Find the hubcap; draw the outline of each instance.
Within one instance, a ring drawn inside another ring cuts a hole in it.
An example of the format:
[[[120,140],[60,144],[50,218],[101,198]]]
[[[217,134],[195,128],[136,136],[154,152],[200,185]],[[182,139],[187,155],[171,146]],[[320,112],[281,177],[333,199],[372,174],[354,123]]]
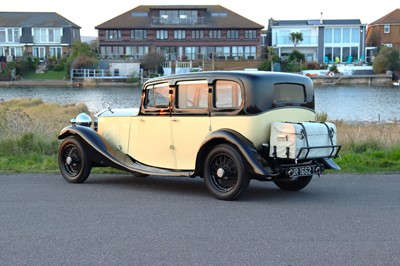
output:
[[[66,163],[69,165],[71,165],[72,161],[72,158],[68,156],[66,159]]]
[[[220,179],[221,178],[225,175],[225,170],[223,168],[219,168],[217,171],[217,175]]]

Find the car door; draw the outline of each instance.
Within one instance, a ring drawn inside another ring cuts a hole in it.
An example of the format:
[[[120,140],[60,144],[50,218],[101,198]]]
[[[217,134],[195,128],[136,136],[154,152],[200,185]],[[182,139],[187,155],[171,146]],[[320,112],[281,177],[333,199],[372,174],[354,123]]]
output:
[[[210,129],[209,104],[210,101],[208,81],[204,79],[205,80],[185,81],[179,82],[175,85],[171,117],[172,146],[177,170],[191,170],[195,169],[195,163],[198,152],[203,141],[209,133]]]
[[[142,102],[142,111],[138,116],[133,118],[131,129],[130,138],[129,154],[136,160],[143,164],[154,167],[171,169],[175,169],[176,164],[175,163],[171,140],[170,101],[170,89],[168,83],[163,83],[159,84],[151,85],[145,88],[144,99]]]

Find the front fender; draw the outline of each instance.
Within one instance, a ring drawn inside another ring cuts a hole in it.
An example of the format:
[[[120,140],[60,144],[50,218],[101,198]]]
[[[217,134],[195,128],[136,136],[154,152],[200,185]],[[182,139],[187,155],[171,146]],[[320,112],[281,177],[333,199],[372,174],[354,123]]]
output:
[[[72,125],[66,127],[62,129],[58,137],[61,140],[71,136],[76,136],[80,138],[84,143],[87,150],[89,156],[91,160],[101,166],[108,166],[116,168],[123,170],[130,170],[126,165],[132,162],[129,157],[118,150],[108,143],[107,140],[92,129],[88,127],[77,125]]]
[[[201,158],[204,159],[209,149],[216,144],[221,143],[230,143],[234,145],[238,150],[241,154],[247,163],[250,168],[250,172],[251,172],[257,175],[266,176],[272,176],[263,165],[264,160],[257,151],[252,142],[239,133],[233,130],[229,129],[220,129],[220,130],[213,132],[206,137],[201,146],[200,150]],[[201,159],[197,161],[200,163]]]

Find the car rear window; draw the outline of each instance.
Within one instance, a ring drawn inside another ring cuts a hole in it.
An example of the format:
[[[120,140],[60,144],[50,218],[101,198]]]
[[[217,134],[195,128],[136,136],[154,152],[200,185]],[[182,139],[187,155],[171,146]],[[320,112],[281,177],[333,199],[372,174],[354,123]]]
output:
[[[306,94],[304,86],[299,84],[290,84],[283,83],[279,84],[274,84],[273,101],[277,103],[287,102],[289,103],[294,102],[299,103],[304,103],[306,100]]]

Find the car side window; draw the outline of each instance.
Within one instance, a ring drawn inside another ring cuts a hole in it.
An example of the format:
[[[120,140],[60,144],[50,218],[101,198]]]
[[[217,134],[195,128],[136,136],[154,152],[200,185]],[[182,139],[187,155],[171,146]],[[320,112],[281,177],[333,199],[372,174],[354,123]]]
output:
[[[146,88],[146,92],[144,106],[145,109],[164,109],[169,107],[169,92],[170,88],[168,83],[162,83],[164,84],[160,84],[152,85]]]
[[[216,108],[229,109],[236,109],[240,107],[242,103],[242,94],[240,85],[237,82],[233,81],[223,80],[219,80],[215,83],[214,98],[214,102],[213,100],[214,106],[212,107]]]
[[[179,82],[176,91],[175,107],[178,109],[208,109],[208,84],[206,80],[192,81]]]

